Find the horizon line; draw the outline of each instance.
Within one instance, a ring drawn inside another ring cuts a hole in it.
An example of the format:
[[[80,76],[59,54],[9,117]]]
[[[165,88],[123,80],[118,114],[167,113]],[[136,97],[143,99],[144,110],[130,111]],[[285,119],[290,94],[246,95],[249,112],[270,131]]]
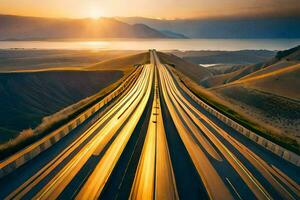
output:
[[[138,18],[154,20],[168,21],[172,21],[197,20],[226,20],[235,19],[239,18],[240,20],[255,19],[263,19],[261,20],[268,19],[283,19],[300,18],[300,14],[290,15],[276,15],[278,16],[272,15],[255,15],[257,16],[251,15],[236,15],[216,16],[200,17],[180,18],[168,18],[154,17],[134,16],[99,16],[98,18],[88,17],[58,17],[46,16],[26,15],[22,15],[6,13],[1,13],[0,11],[0,16],[10,16],[23,17],[34,18],[55,19],[78,20],[88,19],[93,20],[97,20],[102,18],[105,19],[113,19],[132,18]]]

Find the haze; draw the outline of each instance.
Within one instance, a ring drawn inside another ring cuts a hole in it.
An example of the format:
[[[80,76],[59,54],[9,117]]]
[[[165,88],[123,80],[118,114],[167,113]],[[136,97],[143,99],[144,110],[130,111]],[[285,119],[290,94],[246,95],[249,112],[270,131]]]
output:
[[[51,200],[61,199],[176,200],[247,200],[300,199],[300,11],[300,0],[0,0],[0,200],[30,199]]]
[[[182,18],[204,18],[219,17],[242,16],[258,16],[265,17],[269,16],[282,17],[299,15],[300,4],[298,0],[262,0],[264,1],[250,0],[246,1],[240,0],[187,0],[183,1],[163,0],[154,0],[150,1],[144,0],[88,0],[47,0],[43,1],[29,0],[25,1],[21,0],[1,0],[0,13],[7,14],[31,16],[48,17],[84,18],[97,18],[102,16],[106,17],[119,16],[131,17],[136,16],[155,18],[173,19]]]

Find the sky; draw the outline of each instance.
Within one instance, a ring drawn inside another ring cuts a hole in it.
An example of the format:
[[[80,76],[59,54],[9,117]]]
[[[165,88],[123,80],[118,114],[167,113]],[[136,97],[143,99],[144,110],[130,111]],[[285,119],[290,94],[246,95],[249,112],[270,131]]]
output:
[[[137,17],[135,16],[161,19],[175,19],[198,18],[215,18],[237,16],[255,16],[266,17],[273,16],[277,17],[286,16],[300,15],[300,4],[299,0],[0,0],[0,14],[7,14],[29,16],[64,18],[84,18],[113,17]]]

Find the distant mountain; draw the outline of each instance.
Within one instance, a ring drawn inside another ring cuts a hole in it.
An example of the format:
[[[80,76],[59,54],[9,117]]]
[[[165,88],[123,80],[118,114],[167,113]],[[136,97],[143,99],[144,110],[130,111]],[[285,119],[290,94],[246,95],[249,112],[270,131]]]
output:
[[[167,30],[162,30],[159,32],[161,32],[168,36],[173,38],[188,39],[188,37],[183,34],[181,34]]]
[[[6,15],[0,15],[0,40],[24,40],[47,39],[84,39],[107,38],[169,38],[172,36],[167,35],[148,26],[140,23],[131,25],[111,18],[89,19],[59,19],[49,18],[29,17]]]
[[[116,18],[119,20],[129,24],[142,23],[154,28],[158,30],[166,30],[185,35],[190,38],[300,38],[300,17],[280,18],[268,18],[264,19],[260,18],[236,18],[214,19],[197,19],[175,20],[162,20],[145,18],[137,17],[130,17],[128,18]]]

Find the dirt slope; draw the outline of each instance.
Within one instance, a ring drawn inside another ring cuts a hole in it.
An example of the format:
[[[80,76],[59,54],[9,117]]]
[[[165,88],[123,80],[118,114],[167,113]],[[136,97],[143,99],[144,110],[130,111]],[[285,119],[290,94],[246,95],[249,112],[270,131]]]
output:
[[[196,82],[199,83],[205,79],[212,76],[212,73],[204,67],[194,64],[176,56],[172,54],[162,53],[163,52],[158,52],[158,55],[162,63],[169,64],[175,67],[175,69],[176,69],[190,78]]]

